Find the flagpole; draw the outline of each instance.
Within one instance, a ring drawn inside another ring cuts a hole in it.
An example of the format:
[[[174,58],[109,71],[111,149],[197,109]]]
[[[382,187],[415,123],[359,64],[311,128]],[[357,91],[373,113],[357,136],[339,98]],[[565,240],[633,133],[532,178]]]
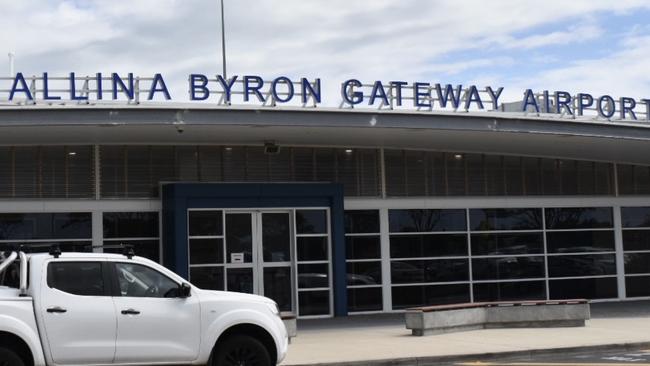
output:
[[[224,0],[221,0],[221,24],[222,46],[222,57],[223,75],[222,75],[224,79],[227,79],[226,68],[226,56],[225,35],[225,27],[224,4]]]

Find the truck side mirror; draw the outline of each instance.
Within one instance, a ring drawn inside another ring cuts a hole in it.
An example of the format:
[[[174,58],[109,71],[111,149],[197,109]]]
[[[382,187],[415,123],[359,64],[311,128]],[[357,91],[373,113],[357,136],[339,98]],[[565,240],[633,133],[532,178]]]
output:
[[[191,287],[190,285],[186,283],[182,283],[180,287],[179,295],[181,295],[178,297],[185,298],[186,298],[191,296]]]

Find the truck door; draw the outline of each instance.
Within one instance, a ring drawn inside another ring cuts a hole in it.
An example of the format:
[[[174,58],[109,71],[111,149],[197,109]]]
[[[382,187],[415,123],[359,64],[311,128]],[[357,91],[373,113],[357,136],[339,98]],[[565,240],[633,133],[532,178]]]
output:
[[[56,364],[101,364],[112,363],[114,359],[116,334],[116,317],[115,308],[111,294],[109,268],[104,261],[68,261],[58,260],[49,262],[47,266],[47,281],[42,287],[41,293],[40,310],[45,328],[45,333],[52,359]]]
[[[114,262],[114,274],[119,294],[114,298],[117,314],[117,337],[115,363],[145,363],[168,362],[187,363],[197,359],[200,345],[200,305],[197,296],[185,298],[179,297],[179,284],[153,268],[141,264]]]

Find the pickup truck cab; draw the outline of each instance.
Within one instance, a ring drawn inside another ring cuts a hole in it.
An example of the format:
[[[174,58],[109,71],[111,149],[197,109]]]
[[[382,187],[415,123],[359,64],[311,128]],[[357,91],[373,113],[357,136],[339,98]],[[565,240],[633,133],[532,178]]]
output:
[[[16,252],[2,254],[0,269],[0,365],[12,366],[35,365],[127,365],[148,364],[249,365],[275,365],[283,360],[288,346],[287,331],[280,317],[277,304],[268,298],[240,293],[201,290],[157,263],[131,254],[64,253],[54,250],[49,253],[31,254]]]

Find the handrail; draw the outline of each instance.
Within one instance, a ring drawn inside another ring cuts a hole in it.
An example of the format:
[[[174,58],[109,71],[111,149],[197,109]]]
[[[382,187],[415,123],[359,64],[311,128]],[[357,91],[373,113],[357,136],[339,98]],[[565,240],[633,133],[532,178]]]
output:
[[[20,265],[20,286],[19,284],[20,295],[23,296],[27,294],[27,272],[28,274],[27,268],[28,266],[27,261],[27,257],[25,253],[21,251],[20,253],[19,251]]]

